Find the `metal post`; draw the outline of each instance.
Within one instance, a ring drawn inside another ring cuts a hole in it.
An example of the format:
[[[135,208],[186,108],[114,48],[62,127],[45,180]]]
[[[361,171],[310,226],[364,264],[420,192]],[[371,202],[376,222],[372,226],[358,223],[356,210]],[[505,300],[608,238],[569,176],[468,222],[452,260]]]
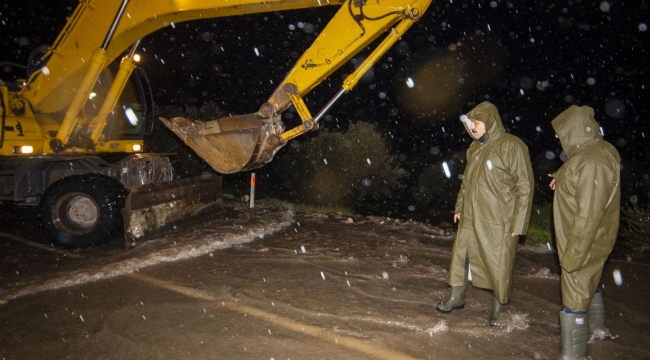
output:
[[[251,180],[250,199],[250,208],[253,208],[254,206],[255,185],[255,182],[256,178],[255,173],[251,173]]]

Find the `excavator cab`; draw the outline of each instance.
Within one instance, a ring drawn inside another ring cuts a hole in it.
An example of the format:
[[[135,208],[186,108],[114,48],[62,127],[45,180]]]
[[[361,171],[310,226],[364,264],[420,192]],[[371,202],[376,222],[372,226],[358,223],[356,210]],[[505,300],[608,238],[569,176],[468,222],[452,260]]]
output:
[[[151,132],[154,119],[153,104],[150,87],[144,69],[137,67],[129,77],[122,90],[111,113],[107,115],[106,124],[102,131],[100,136],[95,144],[96,151],[101,152],[129,151],[128,146],[137,143],[142,149],[144,134]],[[84,106],[83,113],[91,115],[95,115],[106,99],[109,89],[118,70],[119,62],[114,62],[102,72],[92,92]]]

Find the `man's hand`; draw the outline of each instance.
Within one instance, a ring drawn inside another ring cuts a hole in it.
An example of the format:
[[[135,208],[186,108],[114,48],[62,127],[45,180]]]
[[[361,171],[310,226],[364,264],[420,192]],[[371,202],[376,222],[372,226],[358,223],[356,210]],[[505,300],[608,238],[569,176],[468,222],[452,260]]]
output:
[[[548,176],[552,178],[551,183],[550,181],[549,187],[553,190],[555,190],[555,185],[556,181],[555,177],[551,174],[547,174]]]
[[[514,231],[511,235],[513,237],[518,236],[521,234],[514,233]]]
[[[457,213],[455,214],[454,215],[454,223],[456,223],[460,220],[461,214],[462,213]]]

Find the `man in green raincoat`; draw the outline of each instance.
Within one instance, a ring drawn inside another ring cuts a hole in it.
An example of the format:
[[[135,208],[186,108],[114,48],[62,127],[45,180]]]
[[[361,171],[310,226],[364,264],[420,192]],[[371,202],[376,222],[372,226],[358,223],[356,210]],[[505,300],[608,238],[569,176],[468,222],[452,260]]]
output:
[[[461,117],[467,131],[474,140],[466,152],[467,162],[455,208],[454,222],[460,220],[457,236],[454,243],[448,282],[451,287],[451,294],[448,300],[437,305],[437,310],[447,313],[464,307],[464,298],[470,268],[473,286],[493,290],[492,315],[489,322],[491,326],[499,325],[499,318],[503,310],[503,305],[509,302],[515,256],[520,235],[524,235],[528,227],[532,205],[534,186],[532,168],[527,147],[519,138],[505,132],[501,119],[495,106],[488,102],[483,102],[470,111],[467,115]]]
[[[553,212],[558,253],[561,269],[561,284],[563,309],[560,313],[562,340],[562,353],[558,359],[583,359],[586,354],[588,335],[595,335],[601,338],[609,334],[605,324],[604,306],[601,293],[598,288],[604,265],[615,244],[619,223],[620,201],[620,157],[616,149],[601,137],[598,124],[594,118],[594,111],[591,107],[572,105],[553,120],[552,125],[568,158],[563,166],[555,173],[550,185],[554,191]]]

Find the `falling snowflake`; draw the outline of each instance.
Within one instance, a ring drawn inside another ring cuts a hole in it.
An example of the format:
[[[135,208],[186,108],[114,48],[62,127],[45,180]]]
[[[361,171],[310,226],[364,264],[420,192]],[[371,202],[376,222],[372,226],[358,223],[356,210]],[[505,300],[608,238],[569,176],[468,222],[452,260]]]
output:
[[[442,164],[444,173],[447,178],[451,178],[451,172],[450,170],[447,162],[443,162]]]
[[[408,79],[407,77],[406,83],[409,88],[413,88],[415,84],[414,83],[413,79],[409,77]]]
[[[611,8],[611,4],[609,2],[605,1],[604,1],[602,2],[601,2],[599,7],[602,12],[608,12]]]
[[[621,272],[619,269],[614,269],[613,274],[614,280],[617,286],[621,286],[623,284],[623,280]]]

